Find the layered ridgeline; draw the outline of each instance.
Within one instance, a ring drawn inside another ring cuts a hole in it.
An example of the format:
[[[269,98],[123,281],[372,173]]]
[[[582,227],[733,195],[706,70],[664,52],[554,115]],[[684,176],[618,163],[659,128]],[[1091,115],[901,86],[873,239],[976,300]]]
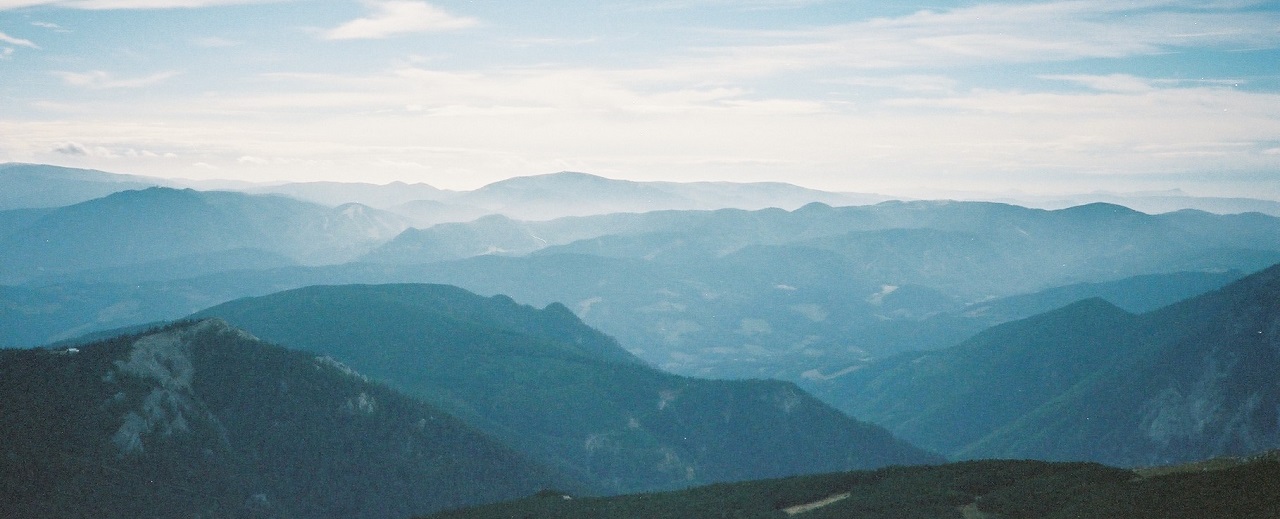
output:
[[[991,299],[1022,295],[1068,285],[1100,284],[1134,277],[1186,273],[1182,279],[1148,279],[1147,286],[1214,288],[1213,283],[1195,283],[1191,276],[1215,277],[1218,284],[1234,279],[1218,272],[1252,272],[1280,261],[1280,219],[1257,214],[1223,216],[1191,211],[1151,216],[1107,203],[1049,211],[1000,204],[951,202],[888,202],[872,206],[836,207],[813,204],[794,210],[669,211],[528,222],[501,217],[408,230],[361,260],[386,265],[397,281],[448,283],[486,294],[502,293],[540,305],[559,300],[592,325],[606,331],[654,365],[683,374],[720,377],[761,377],[799,380],[807,373],[831,373],[858,361],[913,349],[935,349],[952,345],[1002,320],[1030,315],[1004,312]],[[1169,296],[1194,296],[1195,290],[1169,290]],[[1174,300],[1147,290],[1164,305]]]
[[[1063,519],[1197,519],[1204,518],[1271,519],[1280,516],[1280,493],[1274,488],[1280,476],[1280,455],[1274,452],[1242,459],[1215,460],[1211,463],[1136,471],[1123,470],[1094,464],[1023,461],[977,461],[930,467],[893,467],[870,472],[855,472],[717,485],[672,492],[600,498],[582,498],[549,491],[522,500],[436,514],[433,519],[506,519],[515,517],[576,519],[615,518],[680,519],[708,518],[779,519],[796,516],[808,519],[988,519],[1011,518]]]
[[[561,304],[538,310],[502,296],[483,298],[454,287],[434,285],[311,286],[262,297],[233,301],[198,313],[199,318],[217,316],[268,340],[340,359],[362,373],[440,406],[534,458],[563,470],[607,493],[673,488],[711,482],[937,461],[941,459],[898,440],[880,428],[853,420],[788,383],[769,381],[708,381],[670,375],[644,365],[610,338],[586,326]]]
[[[888,202],[871,206],[841,207],[812,204],[793,210],[666,211],[527,221],[495,216],[391,234],[397,227],[377,224],[385,214],[360,205],[335,209],[278,197],[156,189],[121,193],[57,210],[0,211],[3,281],[28,283],[0,289],[0,346],[32,346],[94,330],[175,318],[227,300],[320,283],[428,282],[450,284],[483,294],[505,294],[539,306],[558,301],[654,365],[686,375],[794,380],[834,373],[857,362],[907,350],[947,347],[1009,317],[987,304],[992,298],[1024,294],[1070,284],[1110,282],[1136,275],[1259,270],[1280,260],[1280,219],[1259,214],[1217,215],[1189,211],[1151,216],[1104,203],[1048,212],[1003,204],[952,202]],[[566,175],[502,184],[520,193],[542,193],[546,186],[598,184],[600,180]],[[341,261],[373,248],[359,263],[321,267],[284,267],[290,264]],[[308,208],[301,219],[279,218],[294,210],[264,207]],[[647,193],[656,186],[632,186],[618,193]],[[743,186],[702,186],[727,193]]]
[[[153,188],[118,192],[105,197],[51,210],[10,226],[9,232],[0,237],[0,281],[11,284],[39,278],[129,282],[138,280],[171,279],[235,269],[260,269],[285,265],[339,263],[353,259],[401,232],[408,225],[398,216],[356,204],[331,208],[278,196],[248,195],[242,193]]]
[[[180,517],[399,518],[467,505],[521,497],[549,486],[572,485],[566,479],[530,461],[446,413],[374,383],[333,359],[271,346],[218,320],[201,320],[67,349],[0,350],[0,505],[3,517]]]
[[[1143,314],[1130,314],[1102,300],[1090,299],[1045,314],[995,327],[953,348],[935,352],[905,354],[826,380],[825,396],[854,415],[876,422],[916,444],[959,458],[1029,458],[1059,460],[1090,460],[1124,466],[1147,465],[1243,454],[1280,446],[1280,312],[1280,268],[1279,264],[1207,294]]]
[[[878,290],[882,285],[930,287],[966,302],[1027,292],[1078,282],[1097,282],[1144,274],[1229,267],[1250,271],[1268,266],[1280,258],[1280,218],[1258,214],[1218,215],[1194,211],[1149,215],[1111,204],[1095,204],[1049,211],[996,203],[919,201],[845,207],[810,204],[792,211],[774,210],[663,211],[640,214],[616,214],[540,222],[494,219],[407,232],[370,253],[364,261],[394,264],[424,263],[501,251],[518,254],[583,254],[613,258],[639,259],[664,264],[711,260],[742,252],[786,248],[793,252],[825,251],[843,260],[852,274]]]

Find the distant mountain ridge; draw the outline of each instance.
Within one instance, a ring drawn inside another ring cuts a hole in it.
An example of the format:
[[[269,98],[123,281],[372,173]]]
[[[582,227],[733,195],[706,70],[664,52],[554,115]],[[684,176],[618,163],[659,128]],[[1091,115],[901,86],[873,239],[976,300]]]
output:
[[[1186,273],[1182,282],[1168,278],[1169,295],[1155,297],[1155,289],[1132,284],[1131,302],[1142,292],[1168,305],[1193,284],[1192,276],[1234,271],[1252,272],[1280,261],[1280,219],[1259,214],[1224,216],[1192,211],[1153,216],[1105,203],[1052,211],[989,203],[939,202],[887,202],[871,206],[835,207],[813,203],[795,210],[666,211],[525,222],[500,218],[407,231],[363,258],[369,262],[403,266],[397,279],[448,283],[485,293],[506,293],[534,302],[561,301],[659,366],[705,376],[792,378],[812,370],[839,371],[855,360],[902,351],[950,346],[989,325],[1031,315],[1013,307],[1020,305],[1037,306],[1036,313],[1054,308],[1024,298],[1017,304],[999,300],[1073,284],[1085,298],[1106,283],[1135,276]],[[1079,299],[1061,291],[1056,307]]]
[[[708,209],[726,208],[757,209],[768,207],[793,209],[814,201],[838,206],[870,204],[893,199],[920,199],[911,196],[823,191],[777,182],[641,182],[610,179],[586,173],[565,172],[515,177],[469,191],[445,191],[423,183],[394,182],[382,185],[356,182],[302,182],[263,184],[232,181],[190,181],[139,176],[39,164],[2,163],[0,169],[0,210],[59,207],[93,199],[123,190],[155,186],[230,189],[259,194],[274,193],[331,206],[353,202],[401,213],[422,227],[445,222],[468,221],[505,206],[508,217],[520,219],[549,219],[563,216],[634,211]],[[1119,204],[1152,214],[1191,209],[1224,214],[1256,212],[1280,217],[1280,200],[1194,196],[1175,190],[1166,192],[1114,193],[1099,192],[1051,196],[963,193],[946,193],[928,198],[1001,202],[1051,210],[1099,202]],[[615,193],[605,197],[620,205],[611,207],[571,193],[598,193],[603,185],[634,196],[619,196]],[[541,191],[570,204],[558,206],[528,195]],[[433,202],[439,206],[401,211],[396,208],[419,202]]]
[[[14,287],[12,305],[0,309],[14,337],[9,344],[37,344],[97,329],[172,318],[237,297],[325,283],[427,282],[452,284],[485,294],[504,293],[542,306],[560,300],[588,322],[612,334],[656,365],[691,375],[797,379],[812,370],[828,374],[850,366],[849,362],[910,349],[946,347],[990,325],[1098,295],[1153,293],[1137,285],[1104,293],[1099,283],[1140,274],[1186,272],[1185,281],[1152,278],[1144,284],[1168,284],[1170,295],[1156,298],[1164,304],[1196,293],[1171,288],[1217,285],[1192,283],[1192,275],[1252,271],[1280,261],[1280,219],[1261,215],[1220,216],[1201,213],[1146,215],[1106,205],[1052,212],[994,204],[917,202],[841,208],[811,204],[795,211],[767,210],[670,211],[524,222],[496,216],[478,222],[408,230],[364,257],[375,265],[352,264],[314,269],[291,268],[217,273],[189,256],[190,274],[208,273],[204,277],[138,284],[149,271],[121,269],[91,272],[69,278],[92,282],[91,276],[135,282],[118,287],[113,300],[110,286]],[[1017,305],[991,298],[1069,284],[1087,288],[1045,304],[1023,298]],[[270,268],[270,256],[225,258]],[[185,271],[151,263],[159,276],[180,275]],[[544,241],[552,244],[520,257]],[[148,308],[171,308],[163,315]]]
[[[43,208],[56,208],[106,196],[119,191],[141,189],[171,184],[160,179],[90,170],[36,164],[14,163],[0,163],[0,210]]]
[[[128,197],[149,198],[185,193],[193,201],[184,211],[157,211],[160,215],[119,217],[108,210],[66,219],[71,209],[0,211],[1,241],[0,282],[24,284],[0,291],[0,344],[33,345],[100,329],[173,318],[231,299],[314,284],[416,282],[453,284],[484,294],[505,294],[541,305],[560,302],[655,365],[691,376],[783,378],[805,384],[875,358],[907,350],[951,346],[990,325],[1073,302],[1077,296],[1062,291],[1054,298],[1003,300],[1064,286],[1081,287],[1144,275],[1249,272],[1280,262],[1280,219],[1262,214],[1218,215],[1195,211],[1150,215],[1112,204],[1094,204],[1052,211],[993,203],[920,201],[839,207],[813,202],[790,211],[776,208],[623,213],[529,221],[498,215],[395,233],[405,223],[369,206],[324,207],[277,196],[224,194],[247,202],[223,206],[231,215],[200,216],[210,193],[163,190],[122,193],[83,203],[100,209]],[[504,186],[587,185],[558,194],[569,207],[593,185],[614,182],[582,173],[513,179]],[[302,210],[297,218],[282,218],[293,210],[261,208],[262,199]],[[263,221],[298,221],[259,232]],[[353,260],[358,262],[320,268],[296,267]],[[1188,279],[1168,282],[1187,288],[1199,286]],[[647,193],[661,185],[633,183]],[[1178,288],[1160,299],[1188,293]],[[339,185],[322,185],[331,196]],[[1087,287],[1079,297],[1096,295]]]
[[[179,323],[140,334],[65,349],[0,350],[0,448],[0,514],[9,517],[131,517],[396,518],[527,495],[543,487],[572,485],[569,480],[520,456],[444,412],[373,383],[334,360],[269,345],[218,320]]]
[[[214,264],[231,258],[226,252],[252,250],[306,265],[344,262],[391,238],[408,226],[394,215],[356,204],[329,208],[278,196],[247,195],[240,193],[154,187],[136,191],[121,191],[107,196],[50,211],[0,240],[0,255],[4,260],[0,280],[21,282],[36,277],[141,265],[169,259],[207,255]],[[232,261],[222,268],[211,264],[211,270],[230,270],[240,265]]]

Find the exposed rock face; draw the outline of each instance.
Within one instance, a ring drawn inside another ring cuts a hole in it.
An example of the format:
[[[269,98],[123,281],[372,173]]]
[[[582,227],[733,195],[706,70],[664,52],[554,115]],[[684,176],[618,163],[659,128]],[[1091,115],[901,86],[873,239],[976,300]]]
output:
[[[167,332],[144,336],[135,341],[127,359],[114,361],[115,369],[107,373],[105,380],[122,384],[124,377],[132,377],[152,387],[137,406],[124,413],[121,426],[111,438],[111,442],[125,455],[142,453],[145,449],[144,437],[153,434],[168,436],[191,431],[189,417],[197,410],[191,395],[191,386],[195,371],[190,355],[190,347],[185,338],[193,333],[211,328],[229,328],[225,322],[211,320],[200,323],[192,328],[171,330]],[[122,389],[115,399],[125,402],[136,402],[139,395],[130,395],[128,390]]]

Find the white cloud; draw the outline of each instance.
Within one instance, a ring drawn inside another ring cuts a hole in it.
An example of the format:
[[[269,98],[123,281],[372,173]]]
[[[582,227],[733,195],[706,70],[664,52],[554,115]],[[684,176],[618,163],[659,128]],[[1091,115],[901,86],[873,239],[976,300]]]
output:
[[[90,155],[90,151],[84,146],[78,143],[72,142],[68,142],[53,148],[53,152],[64,155],[85,156]]]
[[[475,18],[455,16],[439,8],[424,2],[411,0],[366,0],[362,2],[372,11],[369,16],[352,20],[324,33],[324,37],[331,40],[354,39],[377,39],[408,33],[456,30],[472,27],[479,23]]]
[[[1127,74],[1113,74],[1109,75],[1047,75],[1037,76],[1042,79],[1062,81],[1076,83],[1091,89],[1108,92],[1129,93],[1140,93],[1150,91],[1154,89],[1150,81]]]
[[[25,39],[13,37],[1,32],[0,33],[0,42],[8,43],[8,44],[31,48],[36,49],[41,48],[33,42]]]
[[[70,33],[71,31],[55,23],[39,21],[32,21],[31,25],[52,31],[58,33]]]
[[[173,153],[160,153],[149,150],[130,147],[108,146],[89,146],[73,141],[56,144],[50,151],[58,155],[78,157],[87,157],[107,159],[140,159],[173,158],[177,155]]]
[[[176,76],[180,72],[172,71],[160,72],[146,76],[133,78],[115,78],[109,73],[101,70],[82,73],[62,71],[52,73],[59,77],[68,85],[87,88],[96,89],[139,88],[148,86],[162,82]]]

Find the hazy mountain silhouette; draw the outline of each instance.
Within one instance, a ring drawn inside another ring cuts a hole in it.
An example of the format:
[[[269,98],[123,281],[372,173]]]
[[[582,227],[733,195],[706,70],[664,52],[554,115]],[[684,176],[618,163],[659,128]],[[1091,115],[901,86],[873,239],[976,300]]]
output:
[[[481,208],[445,202],[437,200],[412,200],[386,208],[386,209],[407,218],[414,227],[425,228],[444,223],[456,223],[472,221],[491,214],[491,212]]]
[[[414,183],[394,182],[386,184],[377,184],[353,182],[298,182],[252,188],[249,192],[265,194],[279,194],[332,207],[355,203],[382,209],[391,209],[396,206],[419,200],[436,200],[449,196],[452,192],[439,189],[424,183]]]
[[[541,488],[571,484],[442,411],[377,385],[333,359],[271,346],[216,320],[182,323],[138,335],[124,336],[72,349],[0,350],[0,438],[0,512],[7,517],[342,517],[395,518],[527,495]]]
[[[461,259],[488,254],[523,255],[546,247],[546,242],[539,239],[527,224],[496,214],[483,217],[468,223],[447,223],[435,225],[425,229],[412,228],[404,231],[390,241],[362,257],[363,261],[378,263],[401,263],[410,264]]]
[[[483,293],[503,293],[541,304],[562,300],[593,325],[609,332],[658,366],[691,375],[795,378],[804,372],[833,373],[858,360],[908,350],[947,347],[989,326],[1043,312],[1087,297],[1104,296],[1143,312],[1155,307],[1137,305],[1143,296],[1160,306],[1221,285],[1225,279],[1195,284],[1191,277],[1231,271],[1250,272],[1280,261],[1280,219],[1258,214],[1227,216],[1190,212],[1153,216],[1102,203],[1052,212],[991,203],[892,202],[869,206],[836,208],[813,203],[795,211],[769,210],[672,211],[528,222],[494,219],[481,224],[458,224],[405,233],[366,258],[401,265],[452,258],[468,252],[526,251],[544,241],[550,244],[525,258],[465,260],[459,263],[403,268],[394,280],[450,283]],[[1100,285],[1139,275],[1163,275],[1182,271],[1188,279],[1153,278],[1126,288]],[[1061,286],[1073,289],[1016,300],[1001,299]]]
[[[290,258],[295,262],[314,264],[343,262],[398,234],[406,225],[399,217],[355,204],[329,208],[276,196],[256,196],[237,193],[151,188],[139,191],[127,191],[53,210],[0,241],[4,262],[0,275],[11,282],[35,277],[138,265],[179,258],[208,255],[211,263],[229,251],[253,249]],[[233,262],[225,268],[239,266]]]
[[[663,261],[674,252],[677,258],[705,261],[754,245],[791,245],[837,252],[875,284],[932,286],[966,302],[1035,291],[1072,283],[1108,281],[1141,274],[1218,269],[1258,270],[1280,260],[1280,219],[1259,214],[1225,216],[1194,212],[1148,215],[1110,204],[1094,204],[1055,211],[1039,210],[1001,204],[966,202],[888,202],[870,206],[839,207],[811,204],[793,211],[759,210],[675,211],[562,219],[548,222],[510,222],[496,231],[492,220],[448,225],[449,231],[407,234],[369,257],[374,261],[406,264],[431,262],[441,257],[414,251],[473,251],[476,255],[495,249],[522,250],[543,243],[539,254],[572,253]],[[520,247],[500,247],[511,242]]]
[[[88,239],[49,241],[76,245],[62,249],[41,243],[29,229],[22,239],[12,237],[10,256],[31,248],[41,252],[4,266],[25,269],[26,277],[10,275],[9,280],[35,279],[17,304],[0,308],[0,319],[18,321],[3,340],[12,345],[37,344],[92,330],[173,318],[226,300],[315,284],[344,283],[429,282],[457,285],[483,294],[506,294],[539,305],[562,302],[592,325],[608,332],[654,365],[688,375],[819,380],[867,360],[907,350],[945,348],[999,322],[1025,317],[1096,294],[1123,306],[1125,290],[1066,292],[1013,302],[1001,298],[1036,293],[1056,287],[1106,283],[1134,276],[1186,272],[1251,272],[1280,261],[1280,219],[1259,214],[1223,216],[1191,211],[1152,216],[1104,203],[1050,212],[987,202],[888,202],[870,206],[834,207],[813,202],[798,209],[671,211],[601,215],[532,222],[499,216],[405,231],[362,257],[375,265],[354,264],[308,270],[281,268],[283,260],[300,261],[292,245],[316,251],[336,242],[325,234],[286,230],[279,240],[254,239],[251,225],[199,225],[190,234],[224,239],[229,250],[185,252],[182,239],[150,240],[115,233],[100,222]],[[1168,294],[1150,297],[1160,305],[1211,287],[1170,279],[1152,279],[1148,287],[1169,282]],[[108,288],[65,284],[56,289],[37,285],[69,280],[127,282],[113,301]],[[74,273],[38,271],[30,258],[76,264]],[[373,246],[357,225],[336,234]],[[151,244],[106,254],[98,252],[131,243]],[[319,208],[322,222],[339,209]],[[64,236],[84,231],[69,226]]]
[[[171,185],[166,181],[152,178],[48,165],[17,163],[1,163],[0,168],[0,210],[31,208],[52,208],[75,204],[121,191],[143,189],[154,186]]]
[[[617,180],[579,172],[561,172],[552,174],[517,177],[493,183],[472,191],[459,193],[444,200],[469,206],[479,207],[517,219],[532,220],[548,220],[561,217],[622,213],[634,213],[664,210],[718,209],[722,208],[757,209],[776,207],[790,210],[812,202],[822,202],[841,205],[879,202],[888,198],[877,195],[849,194],[818,191],[784,183],[676,182],[641,182]]]

